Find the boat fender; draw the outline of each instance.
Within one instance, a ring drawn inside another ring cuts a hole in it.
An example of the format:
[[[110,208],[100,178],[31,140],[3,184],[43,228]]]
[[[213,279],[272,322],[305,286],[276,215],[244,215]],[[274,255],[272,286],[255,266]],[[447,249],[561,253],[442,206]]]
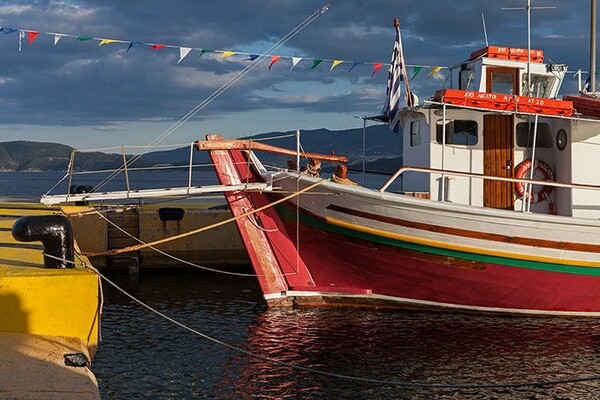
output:
[[[24,242],[41,241],[44,247],[44,268],[51,268],[59,269],[70,268],[75,268],[74,261],[74,243],[72,226],[68,218],[60,215],[46,215],[42,216],[27,216],[21,217],[14,222],[12,229],[12,235],[18,241]]]
[[[548,164],[541,160],[537,160],[537,164],[535,171],[543,176],[543,180],[554,181],[555,179],[554,172]],[[517,166],[515,170],[515,177],[518,179],[525,179],[525,176],[529,176],[532,163],[531,159],[526,159]],[[536,203],[541,201],[547,199],[553,190],[553,186],[543,186],[542,189],[535,192],[531,192],[531,202]],[[516,182],[515,187],[519,197],[523,197],[525,195],[525,200],[529,200],[529,192],[525,193],[524,188],[525,186],[524,182]]]

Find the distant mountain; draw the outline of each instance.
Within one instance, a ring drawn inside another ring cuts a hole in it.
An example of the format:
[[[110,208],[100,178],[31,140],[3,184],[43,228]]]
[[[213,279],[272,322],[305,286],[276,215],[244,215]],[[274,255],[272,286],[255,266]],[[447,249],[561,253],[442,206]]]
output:
[[[0,142],[0,170],[9,171],[67,171],[69,162],[73,148],[62,144],[24,141],[14,141],[10,142]],[[77,152],[75,158],[74,167],[75,171],[92,170],[112,169],[120,167],[122,163],[122,155],[116,154],[109,154],[98,152]],[[151,164],[141,159],[137,166],[150,166]]]
[[[66,171],[73,148],[62,144],[22,141],[0,142],[0,170],[21,171]],[[334,131],[323,129],[301,131],[301,143],[304,151],[318,153],[343,155],[349,159],[348,168],[353,169],[362,169],[363,141],[363,128]],[[374,125],[366,129],[364,137],[365,141],[365,160],[368,170],[387,172],[395,171],[401,164],[402,144],[402,135],[391,132],[386,125]],[[122,155],[97,152],[77,152],[74,165],[75,170],[98,170],[119,168],[122,164]],[[189,163],[190,151],[189,146],[167,151],[159,151],[147,153],[136,162],[135,167],[148,167],[156,165],[185,165]],[[270,132],[247,137],[245,138],[260,141],[276,146],[291,149],[296,148],[296,139],[293,132]],[[285,167],[289,157],[262,153],[260,157],[265,164]],[[194,164],[210,164],[207,152],[193,151]]]
[[[363,128],[334,131],[323,129],[301,131],[301,143],[304,151],[311,152],[329,154],[333,151],[335,154],[345,156],[349,159],[348,168],[362,168],[363,141]],[[394,171],[401,165],[402,155],[402,135],[391,132],[387,125],[374,125],[365,129],[365,158],[368,169],[384,172]],[[144,155],[143,159],[149,163],[160,164],[185,165],[189,163],[190,152],[189,147],[171,150],[152,152]],[[295,132],[271,132],[246,137],[244,138],[260,141],[272,145],[289,149],[295,149],[296,143]],[[284,157],[270,154],[260,154],[260,160],[267,164],[281,166],[286,166],[288,157]],[[208,164],[210,161],[206,152],[193,152],[194,164]]]

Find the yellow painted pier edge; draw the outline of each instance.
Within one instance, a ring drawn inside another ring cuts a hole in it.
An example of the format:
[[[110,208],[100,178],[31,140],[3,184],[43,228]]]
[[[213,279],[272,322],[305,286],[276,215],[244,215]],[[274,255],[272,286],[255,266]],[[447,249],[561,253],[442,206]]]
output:
[[[100,398],[96,380],[92,372],[87,368],[66,367],[63,358],[64,354],[71,352],[82,352],[91,360],[95,354],[99,343],[101,306],[101,284],[99,276],[84,266],[82,261],[77,261],[76,268],[68,269],[44,269],[42,242],[18,242],[13,238],[11,230],[13,224],[21,216],[46,215],[61,211],[57,208],[49,209],[45,206],[17,203],[0,203],[0,342],[5,347],[4,356],[0,355],[0,398],[61,398],[73,396],[79,398]]]

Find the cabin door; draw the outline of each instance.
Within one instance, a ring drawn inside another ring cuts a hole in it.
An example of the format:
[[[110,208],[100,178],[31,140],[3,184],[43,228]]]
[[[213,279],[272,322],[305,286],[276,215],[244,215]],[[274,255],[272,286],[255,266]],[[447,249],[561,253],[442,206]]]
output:
[[[489,176],[507,177],[509,178],[513,177],[513,152],[514,148],[513,135],[514,120],[512,115],[484,115],[483,137],[484,151],[484,175]],[[513,187],[513,183],[487,179],[484,179],[483,192],[483,202],[485,207],[504,209],[513,209],[514,198]]]

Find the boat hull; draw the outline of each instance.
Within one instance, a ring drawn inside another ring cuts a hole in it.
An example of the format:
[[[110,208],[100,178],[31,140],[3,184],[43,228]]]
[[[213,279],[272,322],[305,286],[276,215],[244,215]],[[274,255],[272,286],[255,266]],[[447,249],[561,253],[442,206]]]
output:
[[[402,308],[438,308],[478,312],[498,312],[520,314],[600,315],[600,277],[511,266],[459,258],[435,255],[427,252],[403,248],[403,243],[385,244],[377,239],[350,232],[343,232],[335,226],[327,228],[315,221],[308,223],[304,220],[299,231],[300,256],[311,272],[316,287],[292,288],[281,296],[292,296],[297,304],[337,304],[353,306],[393,307]],[[288,232],[296,231],[294,220],[285,219]]]
[[[292,286],[280,296],[292,296],[297,304],[330,304],[438,308],[478,312],[498,312],[515,314],[600,315],[600,231],[597,222],[555,216],[527,214],[509,211],[463,206],[329,183],[277,209],[288,233],[299,249],[298,254],[310,272],[315,286]],[[286,192],[312,183],[311,179],[301,178],[299,187],[294,176],[287,180],[280,176],[277,181]]]

